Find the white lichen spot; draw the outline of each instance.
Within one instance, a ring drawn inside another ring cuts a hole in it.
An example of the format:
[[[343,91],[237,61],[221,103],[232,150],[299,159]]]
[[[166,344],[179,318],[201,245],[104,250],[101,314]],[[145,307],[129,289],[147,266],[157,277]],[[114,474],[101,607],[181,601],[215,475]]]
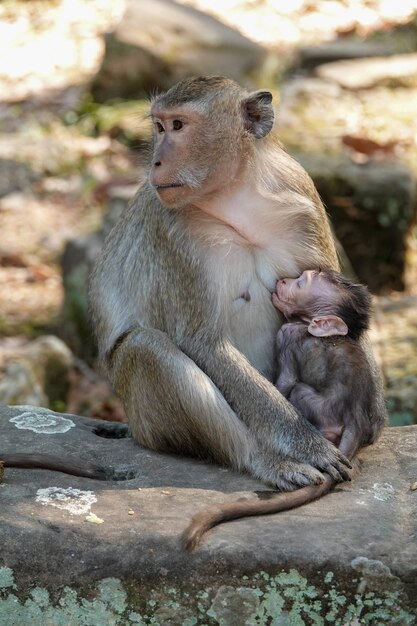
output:
[[[352,560],[351,563],[352,568],[358,571],[363,575],[375,577],[393,577],[390,568],[381,561],[367,558],[368,557],[359,556]]]
[[[395,492],[394,488],[391,484],[387,483],[374,483],[371,489],[375,499],[382,501],[386,501],[392,498]]]
[[[36,502],[46,505],[52,506],[63,510],[67,510],[70,514],[79,515],[84,515],[88,514],[92,505],[97,502],[97,498],[92,491],[84,491],[70,487],[68,488],[50,487],[43,489],[38,489],[36,498]]]
[[[7,567],[0,567],[0,590],[3,590],[10,587],[16,589],[14,578],[13,570]]]
[[[33,407],[27,406],[19,407],[27,410],[10,419],[10,422],[14,424],[19,429],[30,430],[38,434],[54,434],[67,432],[70,428],[75,427],[75,423],[69,419],[53,413],[47,409],[36,409]]]

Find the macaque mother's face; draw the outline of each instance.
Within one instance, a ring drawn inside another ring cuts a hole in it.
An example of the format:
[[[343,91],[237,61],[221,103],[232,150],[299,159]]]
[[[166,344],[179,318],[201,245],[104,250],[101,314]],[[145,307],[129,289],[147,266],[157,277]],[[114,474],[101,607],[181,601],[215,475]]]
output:
[[[284,314],[286,318],[307,316],[309,318],[324,310],[334,309],[338,301],[338,291],[337,286],[331,284],[320,270],[306,270],[297,278],[287,278],[277,281],[276,290],[272,297],[274,306]]]

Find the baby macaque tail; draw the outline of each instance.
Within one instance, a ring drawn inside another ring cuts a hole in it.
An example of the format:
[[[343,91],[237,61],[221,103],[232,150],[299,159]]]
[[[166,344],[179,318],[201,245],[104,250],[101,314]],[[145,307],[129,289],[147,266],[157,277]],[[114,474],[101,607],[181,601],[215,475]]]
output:
[[[215,526],[225,522],[245,517],[272,514],[296,508],[321,497],[329,492],[336,484],[334,479],[326,474],[322,484],[303,487],[293,492],[281,492],[267,500],[255,500],[237,501],[227,504],[215,505],[194,516],[181,538],[182,548],[189,553],[197,548],[206,532]]]

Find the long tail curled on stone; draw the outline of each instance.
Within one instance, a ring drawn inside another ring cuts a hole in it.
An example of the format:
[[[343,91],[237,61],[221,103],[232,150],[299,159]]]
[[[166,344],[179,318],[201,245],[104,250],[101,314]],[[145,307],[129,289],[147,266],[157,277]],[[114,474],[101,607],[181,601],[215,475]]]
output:
[[[205,533],[215,526],[225,522],[245,517],[273,514],[292,509],[313,501],[325,495],[335,486],[336,482],[333,478],[326,474],[323,483],[304,487],[292,492],[280,493],[267,500],[260,500],[238,501],[213,506],[194,516],[181,538],[181,544],[183,549],[188,552],[194,551],[200,543]]]
[[[267,500],[260,500],[238,501],[213,506],[195,515],[181,537],[182,548],[187,552],[191,552],[197,548],[206,532],[215,526],[225,522],[246,517],[273,514],[296,508],[318,499],[331,491],[338,482],[328,474],[324,474],[324,480],[321,484],[306,486],[291,492],[281,492]],[[340,443],[339,449],[352,463],[358,450],[358,437],[345,436]]]
[[[7,453],[5,454],[0,454],[0,462],[4,468],[10,467],[28,469],[43,469],[62,472],[62,473],[99,480],[108,480],[108,469],[103,466],[97,465],[87,462],[78,462],[66,460],[61,457],[47,454],[17,453]]]

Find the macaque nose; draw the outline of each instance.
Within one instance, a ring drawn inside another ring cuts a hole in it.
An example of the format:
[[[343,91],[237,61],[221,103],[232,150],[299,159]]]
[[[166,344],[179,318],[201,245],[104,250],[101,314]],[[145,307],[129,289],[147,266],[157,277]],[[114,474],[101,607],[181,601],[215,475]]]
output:
[[[161,166],[161,164],[162,164],[160,160],[154,162],[154,166],[157,167]]]

